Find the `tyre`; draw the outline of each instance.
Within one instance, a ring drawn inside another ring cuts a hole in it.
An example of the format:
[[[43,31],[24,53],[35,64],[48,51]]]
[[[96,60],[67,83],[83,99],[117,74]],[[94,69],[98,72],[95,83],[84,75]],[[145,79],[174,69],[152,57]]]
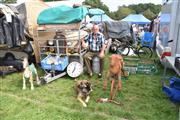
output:
[[[138,56],[141,58],[151,58],[153,53],[152,49],[148,47],[144,46],[143,46],[139,48],[138,51]]]
[[[11,53],[6,53],[3,59],[6,60],[15,60],[15,56]]]

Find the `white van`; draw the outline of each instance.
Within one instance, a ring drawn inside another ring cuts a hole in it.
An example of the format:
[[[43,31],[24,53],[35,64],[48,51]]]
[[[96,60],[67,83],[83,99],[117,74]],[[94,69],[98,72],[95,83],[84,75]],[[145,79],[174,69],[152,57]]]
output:
[[[179,56],[180,54],[180,1],[178,0],[165,0],[163,4],[162,9],[160,16],[160,23],[159,30],[159,34],[156,39],[156,50],[157,54],[159,57],[162,64],[167,64],[165,60],[163,58],[166,56],[174,56],[172,57]]]

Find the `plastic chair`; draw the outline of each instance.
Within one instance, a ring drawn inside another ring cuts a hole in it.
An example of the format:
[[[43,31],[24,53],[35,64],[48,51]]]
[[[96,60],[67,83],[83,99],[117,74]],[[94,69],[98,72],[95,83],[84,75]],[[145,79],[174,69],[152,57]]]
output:
[[[168,87],[165,83],[165,81],[162,82],[164,82],[163,87],[162,89],[165,94],[169,97],[172,102],[176,103],[180,103],[180,78],[175,77],[171,77],[169,80],[169,85]]]
[[[154,39],[154,34],[151,32],[144,32],[144,34],[141,40],[141,44],[142,46],[146,46],[152,48],[153,47]]]

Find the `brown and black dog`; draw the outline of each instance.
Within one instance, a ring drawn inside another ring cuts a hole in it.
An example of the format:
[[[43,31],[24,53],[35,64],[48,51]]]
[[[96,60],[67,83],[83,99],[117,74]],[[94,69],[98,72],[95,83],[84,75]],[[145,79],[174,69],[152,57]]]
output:
[[[77,95],[77,99],[82,103],[84,107],[88,107],[87,106],[86,102],[87,104],[90,98],[90,96],[89,96],[92,91],[92,87],[91,83],[87,80],[80,80],[76,82],[75,88]]]
[[[110,56],[109,61],[109,70],[107,75],[107,79],[105,81],[104,79],[103,88],[105,91],[107,87],[107,80],[115,80],[115,87],[117,87],[119,91],[122,89],[122,84],[121,77],[123,73],[123,69],[124,63],[123,58],[122,56],[117,54],[114,54]],[[111,95],[110,97],[112,97]]]

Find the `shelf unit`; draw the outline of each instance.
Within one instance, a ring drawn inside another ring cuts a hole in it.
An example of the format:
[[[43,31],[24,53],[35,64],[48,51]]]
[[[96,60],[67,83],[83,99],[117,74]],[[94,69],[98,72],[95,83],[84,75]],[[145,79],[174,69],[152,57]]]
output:
[[[40,62],[41,60],[49,54],[63,56],[68,56],[69,58],[69,63],[73,61],[75,61],[80,62],[83,66],[83,57],[82,59],[83,54],[81,46],[81,41],[82,37],[84,37],[83,35],[81,36],[80,24],[74,23],[76,24],[58,25],[40,25],[34,33],[36,52],[36,61]],[[48,41],[50,41],[54,44],[52,45],[47,45]],[[54,49],[54,52],[49,52],[49,49]]]

